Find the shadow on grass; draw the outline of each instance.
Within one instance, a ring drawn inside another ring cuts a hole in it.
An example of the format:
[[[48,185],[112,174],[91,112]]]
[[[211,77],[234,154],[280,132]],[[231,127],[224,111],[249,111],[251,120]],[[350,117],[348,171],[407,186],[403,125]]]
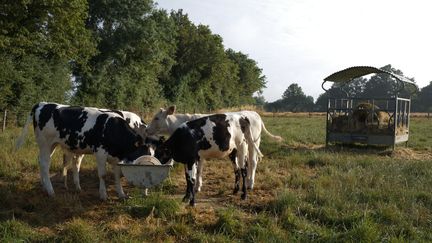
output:
[[[41,227],[42,226],[52,226],[70,220],[75,217],[87,216],[92,215],[92,211],[97,211],[104,214],[108,212],[106,209],[114,204],[117,199],[114,189],[114,179],[112,174],[108,173],[106,182],[109,198],[107,202],[102,202],[99,198],[98,187],[99,189],[99,181],[95,170],[89,170],[83,169],[80,174],[82,192],[75,192],[71,177],[69,174],[69,190],[66,190],[63,185],[63,178],[61,173],[57,173],[50,178],[56,193],[54,197],[50,197],[43,191],[39,180],[39,176],[34,173],[21,173],[20,179],[12,180],[6,180],[0,177],[0,221],[16,219],[26,223],[31,226]]]

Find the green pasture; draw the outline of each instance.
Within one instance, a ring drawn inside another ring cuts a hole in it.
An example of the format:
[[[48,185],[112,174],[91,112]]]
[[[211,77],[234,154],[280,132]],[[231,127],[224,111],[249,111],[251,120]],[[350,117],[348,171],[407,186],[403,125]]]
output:
[[[82,166],[81,177],[82,192],[67,191],[61,187],[61,154],[58,150],[54,155],[51,170],[56,196],[49,199],[40,189],[37,159],[37,148],[31,132],[22,149],[16,152],[12,148],[21,128],[8,128],[4,133],[0,133],[0,242],[30,241],[69,242],[282,242],[408,242],[431,242],[432,236],[432,119],[422,118],[412,118],[409,146],[397,146],[395,153],[388,149],[365,147],[345,147],[335,146],[325,149],[324,117],[264,117],[267,130],[284,138],[281,144],[271,141],[264,134],[261,147],[264,157],[258,166],[254,190],[249,192],[248,200],[242,201],[239,195],[231,195],[234,181],[229,160],[208,161],[204,170],[204,186],[198,195],[196,208],[191,208],[180,202],[184,189],[183,166],[176,165],[167,181],[158,188],[152,189],[149,197],[143,197],[139,189],[131,187],[124,188],[133,197],[125,201],[118,200],[113,191],[112,174],[108,180],[110,199],[106,202],[99,201],[97,192],[98,182],[94,159],[86,155]],[[70,179],[69,187],[74,188]]]

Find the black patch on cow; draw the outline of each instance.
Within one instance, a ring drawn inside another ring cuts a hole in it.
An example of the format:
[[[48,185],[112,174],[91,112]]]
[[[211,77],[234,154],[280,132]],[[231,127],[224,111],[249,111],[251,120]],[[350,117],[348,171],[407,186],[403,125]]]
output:
[[[75,106],[76,107],[63,107],[56,109],[53,113],[53,118],[55,126],[59,132],[60,138],[66,138],[67,134],[68,136],[65,142],[70,148],[70,149],[74,150],[78,148],[79,142],[83,137],[78,135],[87,120],[88,116],[87,112],[85,111],[83,107],[79,107]]]
[[[186,127],[179,127],[170,137],[169,139],[156,149],[155,153],[155,157],[159,159],[163,164],[168,162],[171,158],[178,162],[186,164],[193,163],[198,160],[198,142],[196,138],[192,132],[193,130]]]
[[[229,124],[229,123],[226,119],[226,115],[224,114],[218,114],[210,116],[209,117],[210,121],[214,122],[216,124],[213,128],[213,138],[215,142],[218,146],[220,150],[221,151],[225,151],[229,150],[229,143],[231,136],[231,135],[228,130]]]
[[[129,117],[124,120],[129,124],[130,124],[131,119]],[[136,126],[135,123],[134,126]]]
[[[198,142],[197,146],[199,150],[206,150],[212,147],[211,146],[211,145],[205,137],[204,137]]]
[[[106,121],[109,116],[108,114],[100,114],[96,119],[96,121],[93,127],[84,133],[84,138],[82,142],[80,144],[80,148],[83,149],[87,147],[87,146],[92,148],[95,153],[97,148],[101,145],[104,129],[104,125]]]
[[[208,118],[209,117],[203,117],[201,118],[190,121],[186,123],[188,128],[189,127],[192,130],[201,130],[203,129],[199,129],[205,125]]]
[[[57,105],[58,104],[44,104],[40,110],[40,112],[39,116],[37,120],[37,125],[38,125],[40,130],[44,129],[43,128],[52,116],[54,110],[56,109]]]
[[[205,126],[208,117],[204,117],[198,119],[187,122],[187,126],[190,130],[192,135],[196,142],[198,151],[199,150],[206,150],[210,148],[211,144],[207,140],[205,137],[204,131],[203,131],[202,127]]]
[[[241,117],[239,120],[240,126],[243,133],[245,133],[246,129],[250,126],[250,122],[248,118],[246,117]]]
[[[146,153],[145,147],[141,150],[137,151],[139,147],[143,145],[143,140],[122,118],[116,117],[110,117],[106,123],[103,134],[102,145],[105,150],[112,156],[120,159],[121,160],[125,159],[133,160],[140,156]]]

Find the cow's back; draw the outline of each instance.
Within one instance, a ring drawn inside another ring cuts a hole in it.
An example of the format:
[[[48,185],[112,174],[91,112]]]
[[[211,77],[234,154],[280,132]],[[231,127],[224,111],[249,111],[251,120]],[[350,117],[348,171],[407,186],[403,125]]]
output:
[[[111,157],[122,158],[134,147],[134,143],[138,141],[139,137],[128,125],[124,119],[115,113],[102,111],[96,108],[70,106],[53,103],[39,103],[34,113],[34,121],[36,137],[39,143],[50,144],[58,144],[70,151],[76,153],[92,153],[102,149],[106,151]]]

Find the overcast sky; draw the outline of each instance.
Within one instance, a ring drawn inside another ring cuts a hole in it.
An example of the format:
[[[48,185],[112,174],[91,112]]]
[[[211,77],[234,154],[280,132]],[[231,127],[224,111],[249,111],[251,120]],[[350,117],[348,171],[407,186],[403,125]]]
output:
[[[267,86],[264,90],[264,96],[267,101],[273,101],[280,98],[285,89],[292,83],[299,83],[305,93],[315,98],[322,92],[321,85],[323,79],[332,73],[351,66],[364,65],[379,67],[389,64],[403,71],[405,76],[414,78],[420,87],[426,86],[432,79],[432,1],[426,0],[310,0],[156,0],[161,8],[169,10],[182,9],[194,23],[208,25],[213,32],[223,37],[225,47],[240,51],[257,61],[267,79]]]

